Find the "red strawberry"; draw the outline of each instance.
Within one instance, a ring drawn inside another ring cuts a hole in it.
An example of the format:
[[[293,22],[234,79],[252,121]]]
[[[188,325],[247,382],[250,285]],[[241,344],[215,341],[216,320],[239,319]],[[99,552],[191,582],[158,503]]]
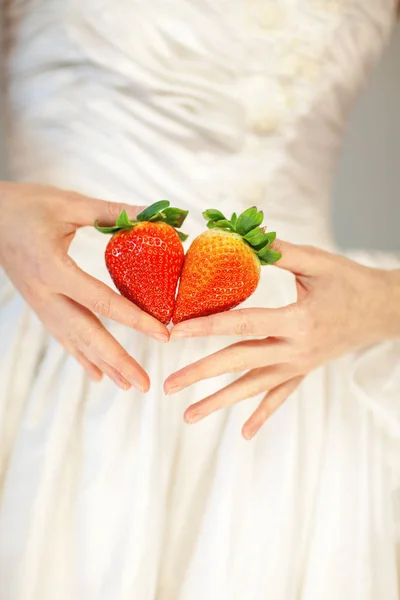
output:
[[[136,221],[131,221],[124,210],[118,218],[114,227],[102,227],[95,223],[95,227],[102,233],[112,233],[113,235],[106,248],[105,255],[106,264],[115,285],[122,295],[166,325],[170,322],[174,307],[176,290],[184,259],[184,251],[182,242],[188,237],[174,229],[181,227],[187,215],[187,211],[171,208],[169,201],[160,201],[147,208],[137,216]]]
[[[210,230],[203,233],[193,241],[186,255],[181,277],[175,308],[172,320],[175,324],[188,319],[229,310],[246,300],[256,289],[260,278],[260,265],[270,264],[279,260],[282,256],[268,247],[275,239],[276,233],[265,233],[265,228],[260,227],[264,214],[252,206],[238,217],[234,213],[229,221],[219,210],[212,209],[205,211],[202,216],[208,221],[207,226]]]

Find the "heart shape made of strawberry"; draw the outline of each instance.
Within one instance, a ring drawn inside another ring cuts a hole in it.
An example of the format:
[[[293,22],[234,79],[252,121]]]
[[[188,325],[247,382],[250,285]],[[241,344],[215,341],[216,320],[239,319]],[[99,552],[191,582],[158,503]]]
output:
[[[251,207],[238,216],[234,213],[229,220],[217,209],[209,209],[203,213],[208,229],[195,238],[185,256],[182,242],[188,237],[179,231],[189,212],[171,207],[169,201],[164,200],[153,204],[137,215],[136,220],[131,220],[123,210],[113,227],[101,226],[96,222],[95,227],[103,233],[113,234],[105,250],[106,265],[115,285],[122,295],[166,325],[171,321],[175,324],[185,320],[229,310],[245,301],[257,288],[260,278],[261,266],[278,261],[282,256],[270,247],[276,236],[275,232],[266,232],[262,224],[264,216],[256,207]]]

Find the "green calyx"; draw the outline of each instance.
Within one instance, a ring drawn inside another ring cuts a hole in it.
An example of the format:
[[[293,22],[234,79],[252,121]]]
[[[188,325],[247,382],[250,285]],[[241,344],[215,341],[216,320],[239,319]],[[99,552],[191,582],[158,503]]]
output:
[[[169,200],[163,200],[155,203],[145,209],[137,215],[136,220],[130,220],[125,210],[123,210],[117,219],[115,226],[100,226],[98,221],[95,221],[94,226],[99,232],[107,234],[114,234],[122,230],[128,230],[133,228],[143,222],[162,222],[167,224],[178,230],[183,224],[189,212],[178,208],[170,207]],[[177,230],[180,240],[185,241],[189,236]]]
[[[264,218],[263,211],[258,211],[256,207],[251,207],[238,216],[234,212],[229,221],[219,210],[213,209],[209,209],[203,212],[203,216],[206,220],[208,229],[220,229],[233,232],[241,236],[245,243],[249,245],[258,257],[262,265],[272,264],[280,260],[282,256],[279,252],[272,250],[270,247],[276,238],[276,232],[266,232],[266,227],[261,227]]]

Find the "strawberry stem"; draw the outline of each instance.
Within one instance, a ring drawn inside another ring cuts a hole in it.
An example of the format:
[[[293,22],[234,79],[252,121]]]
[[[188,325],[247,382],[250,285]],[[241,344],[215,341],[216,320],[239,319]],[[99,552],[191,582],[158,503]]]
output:
[[[101,226],[96,219],[94,226],[99,232],[107,234],[114,234],[122,230],[128,230],[133,228],[141,222],[163,222],[171,226],[175,229],[179,229],[183,224],[188,214],[188,210],[183,210],[178,208],[170,207],[170,202],[167,200],[161,200],[151,205],[138,214],[135,220],[131,220],[124,209],[118,217],[114,226]],[[180,231],[177,231],[181,241],[185,241],[188,236]]]
[[[263,212],[254,207],[250,207],[238,216],[234,212],[230,220],[223,215],[219,210],[213,209],[209,209],[203,212],[203,216],[207,222],[208,229],[220,229],[233,232],[241,236],[244,242],[249,245],[258,257],[262,265],[271,264],[277,262],[283,256],[279,253],[269,248],[276,238],[276,232],[265,232],[266,227],[261,227],[264,217]]]

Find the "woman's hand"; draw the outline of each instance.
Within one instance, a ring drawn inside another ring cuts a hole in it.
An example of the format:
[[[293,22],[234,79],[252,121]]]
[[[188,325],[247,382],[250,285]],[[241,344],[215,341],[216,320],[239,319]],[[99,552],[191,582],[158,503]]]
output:
[[[314,248],[278,242],[274,245],[284,256],[276,266],[293,272],[296,277],[298,301],[294,304],[278,309],[240,309],[180,323],[171,332],[171,338],[196,337],[215,335],[228,335],[263,338],[241,341],[196,362],[169,376],[165,383],[166,394],[175,393],[201,380],[228,373],[247,372],[233,383],[188,408],[185,413],[185,422],[194,423],[217,410],[268,391],[262,402],[243,427],[243,437],[251,439],[270,415],[286,400],[310,371],[339,356],[386,338],[400,336],[400,272],[373,270],[344,258]]]
[[[113,224],[124,207],[132,218],[139,210],[135,207],[93,199],[71,192],[62,191],[51,187],[32,184],[0,183],[0,264],[23,297],[34,310],[47,329],[82,365],[94,380],[100,380],[104,372],[121,388],[127,389],[132,385],[142,391],[147,391],[149,387],[149,376],[109,333],[94,314],[111,319],[149,335],[160,341],[168,341],[169,334],[165,326],[99,281],[81,270],[67,253],[76,231],[80,227],[93,224],[96,218],[105,224]]]

